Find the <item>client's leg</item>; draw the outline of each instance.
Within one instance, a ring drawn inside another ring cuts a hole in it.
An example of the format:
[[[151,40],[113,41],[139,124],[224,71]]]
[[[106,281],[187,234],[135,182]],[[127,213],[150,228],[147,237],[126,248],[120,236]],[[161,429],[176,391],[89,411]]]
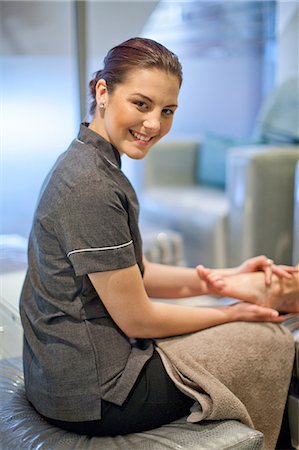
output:
[[[263,272],[247,273],[225,277],[216,277],[215,274],[204,268],[199,268],[199,274],[207,283],[210,289],[213,294],[230,297],[257,304],[273,308],[281,312],[294,313],[299,313],[299,264],[297,265],[298,271],[293,273],[291,278],[280,278],[275,275],[272,276],[272,281],[270,286],[266,286]]]

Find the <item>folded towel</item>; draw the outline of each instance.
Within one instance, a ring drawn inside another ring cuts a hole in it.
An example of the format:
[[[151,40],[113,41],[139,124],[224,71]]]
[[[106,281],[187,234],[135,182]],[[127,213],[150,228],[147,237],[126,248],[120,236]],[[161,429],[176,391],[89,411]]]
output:
[[[235,419],[264,433],[264,449],[269,450],[274,449],[279,433],[291,378],[294,358],[294,340],[289,330],[279,324],[244,322],[235,322],[214,327],[191,334],[172,338],[161,339],[157,341],[157,349],[168,373],[179,389],[196,401],[187,420],[194,423],[203,420]]]

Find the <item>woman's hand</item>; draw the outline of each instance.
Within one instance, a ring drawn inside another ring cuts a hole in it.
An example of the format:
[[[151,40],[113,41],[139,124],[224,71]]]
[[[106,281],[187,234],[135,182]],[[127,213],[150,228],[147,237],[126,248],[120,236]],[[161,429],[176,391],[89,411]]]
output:
[[[250,258],[245,261],[240,265],[236,267],[232,268],[222,269],[207,269],[210,274],[214,274],[216,279],[221,279],[222,277],[224,283],[224,278],[229,276],[262,271],[264,272],[265,282],[266,287],[271,285],[272,275],[274,274],[281,278],[291,279],[293,274],[299,270],[295,267],[284,265],[277,265],[270,259],[263,255],[259,256]],[[196,267],[198,268],[204,268],[203,264]],[[198,271],[199,276],[201,277]]]
[[[279,323],[285,321],[285,316],[281,315],[275,310],[271,308],[265,307],[250,303],[244,302],[239,302],[226,306],[220,308],[227,314],[229,321],[242,321],[265,322],[272,322]]]
[[[285,278],[292,281],[293,274],[298,273],[298,267],[281,266],[277,266],[272,263],[272,264],[261,266],[260,263],[262,257],[256,257],[246,261],[240,266],[240,271],[230,274],[226,274],[221,271],[217,271],[217,269],[209,269],[200,264],[196,268],[197,273],[200,278],[206,282],[207,287],[211,294],[223,296],[230,295],[226,289],[229,285],[229,277],[236,275],[246,274],[251,273],[258,272],[257,267],[264,267],[265,277],[265,288],[269,288],[271,284],[272,274],[275,274],[279,278]]]
[[[283,265],[275,265],[273,261],[265,256],[262,255],[248,259],[236,268],[236,274],[254,272],[259,271],[263,271],[265,275],[265,285],[271,285],[272,274],[276,275],[280,278],[285,278],[292,279],[292,273],[298,270],[294,267]]]

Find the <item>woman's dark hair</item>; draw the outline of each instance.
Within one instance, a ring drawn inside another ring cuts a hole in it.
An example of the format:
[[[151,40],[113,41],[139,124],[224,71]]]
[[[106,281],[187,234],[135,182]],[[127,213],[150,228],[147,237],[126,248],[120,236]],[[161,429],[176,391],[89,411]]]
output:
[[[93,115],[96,108],[96,85],[99,79],[103,79],[106,81],[108,92],[112,93],[116,85],[120,84],[124,82],[129,72],[135,69],[142,69],[155,68],[176,76],[181,87],[182,79],[182,67],[177,56],[165,47],[157,42],[150,39],[137,37],[128,40],[113,48],[108,52],[104,60],[104,68],[94,73],[93,78],[89,84],[89,88],[92,102],[90,108],[90,114]]]

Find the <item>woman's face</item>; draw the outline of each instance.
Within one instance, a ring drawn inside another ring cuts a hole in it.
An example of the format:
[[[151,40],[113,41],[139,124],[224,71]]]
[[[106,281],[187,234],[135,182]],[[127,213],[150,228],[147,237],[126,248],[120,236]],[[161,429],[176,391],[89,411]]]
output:
[[[97,111],[90,127],[96,131],[108,141],[113,144],[120,154],[125,154],[134,159],[142,159],[153,145],[170,131],[173,120],[173,116],[178,104],[179,82],[176,76],[157,69],[141,69],[130,72],[125,82],[116,86],[113,92],[109,94],[104,80],[99,80],[97,87]],[[99,103],[104,103],[104,108],[99,110]]]

